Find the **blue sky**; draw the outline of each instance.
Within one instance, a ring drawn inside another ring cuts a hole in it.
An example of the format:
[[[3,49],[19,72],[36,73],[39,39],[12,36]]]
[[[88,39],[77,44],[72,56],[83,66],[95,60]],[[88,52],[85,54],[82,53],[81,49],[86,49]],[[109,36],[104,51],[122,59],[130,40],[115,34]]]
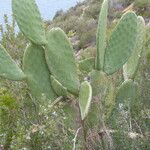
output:
[[[75,6],[78,1],[82,1],[80,0],[36,0],[36,1],[38,5],[42,16],[45,20],[52,19],[55,14],[57,10],[63,9],[64,11],[69,9],[70,7]],[[12,12],[11,9],[11,0],[0,0],[0,24],[3,24],[3,18],[4,14],[7,14],[10,20]]]

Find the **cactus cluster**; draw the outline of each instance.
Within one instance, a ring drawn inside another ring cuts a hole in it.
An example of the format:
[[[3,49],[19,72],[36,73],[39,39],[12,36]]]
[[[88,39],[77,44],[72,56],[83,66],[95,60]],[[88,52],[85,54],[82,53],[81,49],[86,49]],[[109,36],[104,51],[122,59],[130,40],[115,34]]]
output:
[[[74,95],[75,99],[77,96],[80,100],[78,101],[81,114],[81,120],[85,120],[88,114],[92,100],[92,96],[96,96],[100,93],[106,91],[109,85],[106,82],[108,76],[116,72],[124,66],[124,75],[127,80],[120,87],[116,98],[120,100],[130,97],[132,99],[136,94],[136,88],[137,84],[134,83],[135,74],[138,66],[140,53],[141,54],[144,36],[144,26],[145,26],[143,18],[138,16],[138,18],[134,12],[128,12],[123,15],[113,31],[108,42],[106,35],[107,27],[108,5],[108,0],[104,0],[100,14],[96,38],[97,46],[96,58],[90,58],[79,62],[79,69],[89,71],[90,81],[84,81],[81,84],[79,80],[78,69],[73,50],[73,48],[66,35],[60,28],[53,28],[47,33],[45,33],[44,26],[37,6],[34,0],[12,0],[12,10],[19,27],[22,32],[29,41],[29,44],[25,51],[23,59],[23,68],[21,70],[2,46],[0,46],[0,76],[7,79],[27,82],[33,96],[38,99],[44,96],[52,102],[59,96],[67,97],[70,94]]]
[[[145,24],[144,20],[141,16],[137,16],[134,12],[130,11],[123,14],[120,20],[117,24],[112,33],[108,41],[106,37],[108,8],[108,0],[104,0],[100,13],[99,18],[99,20],[97,32],[97,48],[96,59],[95,64],[93,64],[94,60],[95,59],[91,58],[80,61],[79,66],[82,70],[83,67],[87,68],[86,64],[90,63],[89,67],[93,66],[93,71],[90,72],[91,82],[92,88],[94,89],[93,91],[93,95],[97,95],[105,86],[104,84],[105,80],[106,77],[118,71],[118,70],[123,68],[123,72],[125,80],[126,79],[132,79],[134,80],[139,64],[139,62],[143,46],[145,33]],[[88,69],[85,70],[88,71]]]
[[[129,102],[132,108],[132,102],[137,98],[138,94],[138,83],[134,82],[139,65],[140,59],[143,48],[143,45],[145,37],[145,24],[144,19],[140,16],[138,16],[137,19],[137,27],[138,29],[135,44],[133,51],[130,57],[126,63],[124,64],[123,69],[124,82],[122,83],[118,89],[116,96],[116,102],[117,104],[122,103]]]
[[[95,61],[92,57],[79,62],[79,67],[89,73],[91,86],[92,86],[92,93],[93,98],[90,111],[87,119],[87,123],[90,128],[95,126],[95,124],[100,124],[98,131],[101,129],[104,130],[105,126],[104,120],[105,122],[104,113],[103,102],[106,103],[107,97],[107,90],[108,92],[110,87],[109,76],[111,75],[119,70],[123,69],[124,81],[116,91],[115,100],[114,106],[112,106],[110,114],[112,114],[116,108],[118,108],[119,103],[123,103],[126,101],[132,105],[138,94],[138,84],[134,80],[136,73],[138,69],[140,58],[142,51],[144,43],[145,31],[145,24],[144,20],[141,16],[137,16],[133,11],[131,11],[124,13],[114,29],[108,41],[106,35],[107,27],[108,3],[108,0],[104,0],[101,9],[99,17],[99,23],[98,23],[96,43],[97,49]],[[98,99],[101,102],[99,103],[93,101]],[[93,67],[93,69],[90,68]]]
[[[13,60],[2,46],[0,50],[1,56],[0,63],[1,67],[0,72],[0,76],[8,79],[15,80],[22,80],[26,81],[30,89],[33,96],[39,99],[44,96],[51,101],[54,101],[57,97],[62,95],[66,95],[67,91],[75,95],[78,95],[79,85],[79,78],[77,72],[77,66],[75,62],[75,58],[74,56],[73,49],[65,33],[59,28],[55,28],[51,29],[48,33],[45,33],[44,25],[39,11],[37,6],[34,0],[12,0],[12,10],[18,25],[20,29],[25,36],[30,42],[25,51],[23,59],[23,66],[21,70]]]

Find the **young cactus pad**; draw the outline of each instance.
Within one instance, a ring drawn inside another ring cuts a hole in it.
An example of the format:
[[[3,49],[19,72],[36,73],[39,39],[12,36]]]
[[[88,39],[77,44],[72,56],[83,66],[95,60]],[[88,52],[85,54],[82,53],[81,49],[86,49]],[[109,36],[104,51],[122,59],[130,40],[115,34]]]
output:
[[[29,40],[34,43],[39,45],[43,45],[46,44],[46,40],[44,28],[43,23],[41,18],[40,13],[37,6],[35,2],[35,0],[12,0],[12,10],[18,25],[20,29]]]
[[[55,76],[56,80],[58,80],[63,86],[67,88],[69,92],[73,94],[78,95],[79,81],[79,80],[77,72],[77,68],[73,51],[73,49],[67,37],[63,31],[59,28],[54,28],[50,30],[47,35],[48,44],[46,46],[45,52],[46,56],[46,60],[51,73]]]
[[[17,65],[15,62],[7,52],[4,48],[4,47],[0,45],[0,76],[7,79],[14,80],[23,80],[25,77],[24,73],[22,71]]]
[[[84,71],[88,73],[89,72],[93,70],[95,65],[95,58],[93,57],[91,57],[80,61],[79,64],[79,69],[82,71]]]
[[[27,82],[30,89],[34,97],[38,98],[39,100],[43,96],[47,99],[49,99],[53,101],[56,97],[56,95],[53,90],[51,86],[50,73],[46,63],[45,57],[44,50],[42,47],[32,44],[33,45],[29,45],[26,50],[24,55],[23,64],[24,71],[27,77]]]
[[[96,61],[95,65],[96,63],[96,69],[99,70],[103,70],[104,60],[105,51],[106,43],[106,39],[107,23],[108,7],[108,0],[104,0],[104,2],[103,2],[99,17],[99,20],[96,39],[97,47]]]
[[[105,51],[104,70],[108,75],[112,74],[121,68],[128,59],[130,56],[135,45],[137,33],[137,17],[135,13],[133,12],[128,12],[124,14],[114,30],[111,36]]]
[[[90,84],[88,83],[90,82],[84,81],[81,85],[79,95],[79,104],[81,115],[82,120],[86,119],[85,118],[88,114],[89,108],[91,104],[92,96],[92,89]]]
[[[124,74],[124,78],[127,79],[129,78],[132,79],[130,78],[134,79],[136,73],[139,65],[139,62],[141,54],[143,47],[144,40],[145,38],[144,39],[145,35],[145,23],[144,19],[140,16],[138,16],[138,20],[137,29],[138,27],[137,33],[137,37],[135,47],[133,51],[131,56],[124,66],[123,68]]]
[[[57,95],[60,96],[66,97],[67,95],[67,89],[64,87],[63,86],[61,83],[56,80],[54,76],[51,75],[51,83],[52,87]]]

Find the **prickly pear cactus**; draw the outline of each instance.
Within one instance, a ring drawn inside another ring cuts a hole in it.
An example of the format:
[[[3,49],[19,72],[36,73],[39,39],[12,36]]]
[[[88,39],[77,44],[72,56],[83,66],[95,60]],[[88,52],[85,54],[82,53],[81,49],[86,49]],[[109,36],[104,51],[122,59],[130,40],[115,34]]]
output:
[[[137,71],[138,70],[139,62],[141,55],[143,47],[143,45],[145,37],[145,22],[143,18],[144,17],[138,16],[137,33],[137,38],[135,43],[136,43],[133,51],[131,56],[127,62],[124,66],[123,70],[124,72],[124,76],[126,79],[131,78],[129,79],[134,79]]]
[[[109,41],[105,51],[104,70],[108,75],[112,74],[121,68],[126,62],[131,54],[133,49],[134,49],[136,36],[137,36],[137,17],[135,13],[133,12],[128,12],[124,14],[121,19],[112,33],[112,34]]]
[[[109,124],[110,123],[112,127],[118,127],[119,124],[120,126],[120,122],[118,122],[117,117],[122,118],[123,123],[124,122],[122,117],[124,117],[130,113],[131,116],[132,110],[133,110],[137,108],[136,103],[138,103],[137,99],[139,94],[139,89],[138,84],[131,79],[127,80],[125,80],[119,87],[117,90],[116,95],[115,105],[113,106],[112,110],[108,119]]]
[[[43,96],[47,99],[51,100],[52,102],[56,97],[56,95],[52,88],[51,83],[50,77],[50,73],[48,67],[46,63],[45,57],[44,50],[42,47],[32,44],[28,46],[24,54],[23,63],[23,69],[27,77],[26,81],[27,81],[29,87],[34,97],[38,98],[39,99]]]
[[[89,109],[91,104],[92,96],[92,89],[90,84],[88,84],[90,83],[86,81],[82,83],[80,88],[79,97],[79,104],[81,115],[82,120],[86,119],[85,118],[88,114]]]
[[[99,70],[103,70],[104,62],[105,49],[106,45],[106,39],[107,23],[108,7],[108,0],[104,0],[103,4],[102,5],[99,17],[98,29],[97,30],[97,34],[96,38],[97,37],[96,41],[97,45],[97,50],[96,61],[95,65],[96,63],[96,69]]]
[[[125,80],[120,86],[117,91],[116,96],[116,104],[115,104],[111,114],[112,114],[110,118],[112,118],[113,119],[109,119],[114,125],[118,122],[115,121],[116,116],[119,115],[120,111],[129,110],[131,111],[136,108],[137,98],[139,94],[139,90],[138,84],[134,81],[137,71],[139,64],[140,57],[142,50],[144,41],[145,33],[145,23],[143,18],[139,16],[138,15],[137,22],[137,36],[135,40],[135,46],[132,53],[130,57],[126,63],[123,67],[123,71],[124,79]]]
[[[43,23],[41,18],[40,13],[37,6],[35,2],[35,0],[12,0],[12,7],[13,15],[14,15],[18,25],[20,29],[27,38],[32,42],[39,45],[43,45],[46,44],[46,40],[44,28]]]
[[[99,95],[100,94],[104,94],[105,96],[104,92],[105,94],[108,88],[108,79],[105,73],[97,70],[93,70],[89,75],[91,79],[89,80],[91,80],[91,84],[93,92],[93,96]]]
[[[83,72],[84,71],[88,73],[90,72],[94,69],[95,65],[95,58],[93,57],[91,57],[80,61],[79,64],[79,69]]]
[[[59,28],[54,28],[50,30],[47,35],[48,44],[46,46],[45,52],[46,56],[46,60],[50,71],[61,84],[68,89],[68,91],[76,95],[78,95],[79,85],[79,80],[77,72],[77,66],[75,60],[74,54],[73,53],[73,49],[67,37],[63,31]]]
[[[63,87],[63,85],[55,79],[55,77],[51,75],[51,83],[52,87],[57,95],[60,96],[67,97],[67,88]]]
[[[132,103],[136,98],[138,94],[137,95],[138,91],[137,93],[138,89],[138,84],[133,81],[134,80],[129,79],[129,80],[124,81],[119,88],[117,92],[116,99],[117,106],[119,103],[124,103],[126,100],[126,102],[130,102]]]
[[[0,76],[7,79],[14,80],[23,80],[25,77],[25,75],[15,62],[7,52],[4,48],[4,47],[0,45]]]

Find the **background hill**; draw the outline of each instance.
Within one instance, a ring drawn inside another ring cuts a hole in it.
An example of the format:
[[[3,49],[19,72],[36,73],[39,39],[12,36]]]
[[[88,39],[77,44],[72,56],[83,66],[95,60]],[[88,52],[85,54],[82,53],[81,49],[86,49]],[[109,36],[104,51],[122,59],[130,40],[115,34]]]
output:
[[[61,10],[57,11],[57,12],[54,17],[53,20],[48,22],[48,28],[57,27],[59,27],[63,29],[69,36],[73,36],[71,40],[76,47],[74,48],[77,50],[91,46],[95,45],[95,38],[96,30],[98,22],[98,18],[102,1],[103,0],[86,0],[86,1],[79,3],[74,7],[73,7],[66,12],[64,12]],[[144,16],[147,23],[149,22],[150,18],[150,2],[147,0],[112,0],[111,2],[110,0],[109,17],[109,28],[113,28],[113,24],[117,23],[117,18],[121,18],[120,17],[125,11],[129,10],[133,10],[139,15],[140,15]]]

